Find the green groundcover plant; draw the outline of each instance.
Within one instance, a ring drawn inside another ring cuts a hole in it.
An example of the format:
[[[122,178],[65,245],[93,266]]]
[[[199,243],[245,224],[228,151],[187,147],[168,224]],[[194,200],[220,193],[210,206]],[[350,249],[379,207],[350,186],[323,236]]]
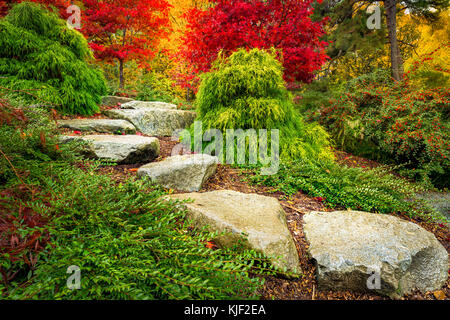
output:
[[[448,219],[444,217],[423,202],[416,198],[416,194],[424,188],[395,176],[389,172],[388,168],[383,167],[367,170],[360,168],[350,168],[331,161],[310,161],[298,160],[288,163],[282,163],[277,174],[269,176],[264,176],[256,174],[249,176],[250,181],[254,183],[272,187],[273,192],[281,191],[288,197],[300,191],[304,192],[332,208],[343,209],[349,209],[381,213],[404,213],[412,217],[418,217],[428,220],[443,221],[448,223]]]
[[[299,158],[312,159],[328,159],[333,158],[329,149],[328,135],[322,127],[314,123],[306,123],[294,108],[291,95],[286,88],[283,78],[282,64],[277,59],[277,53],[274,49],[270,52],[258,49],[247,50],[239,49],[227,58],[220,54],[214,64],[211,71],[203,75],[197,96],[196,104],[198,120],[202,122],[203,130],[218,129],[225,135],[227,129],[267,129],[270,134],[270,129],[278,129],[280,137],[280,154],[282,159],[295,159]]]
[[[53,13],[35,3],[24,2],[14,6],[6,17],[0,19],[0,89],[7,90],[25,98],[30,103],[39,103],[52,104],[54,108],[64,113],[89,115],[99,111],[98,104],[101,98],[106,92],[106,86],[104,78],[101,72],[95,69],[86,62],[92,55],[85,39],[80,33],[67,27],[66,22]]]
[[[258,253],[240,248],[214,249],[207,243],[217,235],[193,228],[185,218],[185,213],[175,202],[162,199],[165,193],[146,180],[129,180],[118,183],[106,175],[97,173],[98,163],[84,161],[76,155],[77,145],[59,145],[54,131],[54,123],[38,108],[13,108],[5,98],[0,101],[0,299],[240,299],[255,298],[264,280],[257,274],[274,274],[274,269],[268,265],[267,259]],[[66,273],[70,266],[78,266],[81,272],[80,289],[71,289],[66,285],[70,274]]]

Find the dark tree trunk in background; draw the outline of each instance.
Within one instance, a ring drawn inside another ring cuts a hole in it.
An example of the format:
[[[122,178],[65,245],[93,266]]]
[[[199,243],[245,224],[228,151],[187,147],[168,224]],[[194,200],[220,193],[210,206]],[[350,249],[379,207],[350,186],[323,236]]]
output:
[[[397,14],[396,0],[384,0],[385,7],[386,13],[386,20],[387,24],[390,47],[391,69],[393,78],[398,81],[402,80],[403,76],[403,63],[397,39],[396,12]]]
[[[119,60],[119,79],[120,83],[119,84],[119,88],[122,89],[124,88],[124,76],[123,72],[124,66],[124,62],[123,60]]]

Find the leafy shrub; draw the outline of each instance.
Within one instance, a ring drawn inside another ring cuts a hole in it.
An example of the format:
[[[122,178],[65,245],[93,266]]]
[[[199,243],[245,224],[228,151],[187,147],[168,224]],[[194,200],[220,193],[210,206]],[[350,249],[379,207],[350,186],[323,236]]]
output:
[[[319,199],[332,208],[349,208],[357,210],[385,213],[401,212],[413,216],[431,217],[445,219],[421,202],[412,200],[417,192],[421,190],[418,186],[407,182],[394,176],[382,167],[369,170],[364,170],[360,168],[349,168],[330,161],[315,162],[299,160],[288,164],[285,163],[281,165],[277,174],[270,176],[257,175],[251,176],[251,182],[273,187],[273,192],[280,191],[289,196],[301,191]]]
[[[144,101],[158,101],[167,102],[171,103],[175,98],[175,92],[173,82],[167,75],[153,71],[144,74],[138,86],[138,94],[137,99]]]
[[[206,130],[211,128],[220,130],[225,133],[226,129],[276,129],[280,130],[280,153],[282,158],[286,159],[307,158],[311,159],[318,158],[332,158],[329,148],[328,135],[322,127],[313,123],[305,123],[299,113],[294,109],[291,94],[287,91],[283,76],[281,63],[277,60],[275,51],[269,52],[257,49],[248,50],[240,49],[226,59],[220,54],[211,71],[203,75],[196,102],[198,118],[202,121],[203,128]]]
[[[193,231],[189,224],[183,221],[184,215],[173,203],[161,199],[162,192],[152,189],[148,181],[130,181],[117,185],[109,177],[94,174],[95,166],[88,167],[87,171],[73,169],[64,165],[41,164],[47,174],[38,178],[43,188],[51,193],[51,199],[47,206],[36,201],[30,204],[34,211],[50,220],[46,229],[51,240],[42,252],[32,269],[30,280],[17,278],[6,293],[9,298],[70,299],[240,299],[254,297],[256,289],[261,285],[261,279],[249,277],[248,273],[254,261],[259,259],[257,254],[249,251],[239,254],[231,250],[213,250],[205,247],[205,242],[215,236],[205,232]],[[81,268],[81,289],[72,291],[66,287],[67,269],[71,264]]]
[[[296,108],[300,113],[304,114],[308,114],[314,112],[331,99],[335,97],[337,91],[339,91],[338,86],[331,83],[330,78],[325,78],[318,80],[314,81],[308,84],[304,84],[298,89],[293,92],[294,97],[293,101]]]
[[[106,87],[104,79],[101,73],[91,67],[85,62],[91,55],[87,42],[81,34],[68,28],[65,21],[59,18],[53,13],[34,3],[23,2],[14,6],[6,17],[0,20],[0,86],[13,90],[15,94],[24,98],[29,102],[50,103],[57,109],[65,113],[89,115],[99,111],[98,104],[101,98],[106,92]]]
[[[0,183],[5,183],[15,177],[16,173],[12,169],[9,160],[20,167],[25,166],[30,161],[53,161],[72,160],[76,158],[73,154],[74,149],[70,146],[65,144],[59,145],[56,136],[57,132],[55,122],[51,120],[47,111],[37,106],[23,107],[20,105],[21,101],[16,101],[5,98],[0,98],[0,145],[2,156],[0,156]]]
[[[119,184],[108,176],[96,173],[99,163],[85,162],[73,154],[73,149],[69,144],[58,147],[56,135],[51,134],[54,126],[48,117],[37,108],[15,108],[3,99],[0,111],[0,296],[4,299],[242,299],[254,297],[263,280],[259,277],[250,276],[249,272],[256,273],[273,274],[273,269],[263,266],[268,261],[261,254],[251,251],[237,251],[238,248],[212,250],[205,245],[207,240],[213,239],[216,235],[200,230],[196,230],[184,218],[184,212],[172,201],[166,201],[161,198],[164,194],[145,180],[128,180]],[[71,290],[65,285],[69,276],[66,272],[71,264],[81,267],[81,290]]]
[[[23,276],[24,270],[29,270],[35,264],[40,251],[48,244],[49,234],[45,230],[48,220],[47,216],[36,212],[30,204],[33,201],[39,201],[44,207],[49,199],[39,186],[32,183],[26,184],[24,180],[28,173],[24,168],[25,164],[30,161],[47,161],[60,159],[63,152],[49,134],[53,132],[55,127],[39,108],[30,108],[24,109],[13,106],[6,98],[0,98],[0,218],[0,276],[3,283],[7,283],[16,277]]]
[[[369,154],[379,160],[390,162],[403,165],[402,173],[417,180],[430,181],[440,187],[448,187],[450,163],[449,125],[450,88],[419,89],[411,86],[408,81],[393,83],[387,78],[383,81],[369,77],[361,77],[349,82],[349,91],[336,99],[332,99],[310,118],[318,121],[329,129],[338,145],[351,152],[365,155]]]

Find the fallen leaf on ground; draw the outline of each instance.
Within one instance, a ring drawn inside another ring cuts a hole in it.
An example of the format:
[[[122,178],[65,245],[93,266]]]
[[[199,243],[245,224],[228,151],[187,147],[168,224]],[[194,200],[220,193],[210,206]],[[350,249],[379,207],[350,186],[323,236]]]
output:
[[[433,292],[433,296],[434,295],[436,299],[440,300],[444,300],[446,297],[445,293],[441,290]]]
[[[217,247],[213,242],[209,241],[207,241],[206,246],[205,244],[206,248],[212,249],[216,249]]]

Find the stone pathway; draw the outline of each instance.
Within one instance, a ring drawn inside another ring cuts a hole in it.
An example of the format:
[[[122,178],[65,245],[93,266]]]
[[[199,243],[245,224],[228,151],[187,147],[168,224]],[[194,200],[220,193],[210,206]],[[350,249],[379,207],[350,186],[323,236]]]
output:
[[[199,191],[202,187],[208,178],[214,174],[216,170],[219,158],[205,154],[193,154],[191,155],[178,155],[169,157],[161,161],[150,163],[139,168],[137,175],[141,177],[146,176],[150,178],[153,182],[161,185],[167,188],[175,189],[185,191]]]
[[[294,276],[301,274],[301,268],[299,264],[299,256],[286,222],[286,215],[279,202],[275,198],[256,194],[247,194],[230,190],[219,190],[201,193],[191,193],[170,195],[169,198],[179,200],[193,199],[194,202],[182,203],[187,209],[187,218],[193,220],[195,225],[201,228],[207,226],[211,232],[218,232],[219,236],[213,240],[221,247],[232,247],[240,243],[244,234],[246,240],[241,244],[246,248],[252,249],[266,254],[275,266],[290,273]]]
[[[175,105],[158,102],[143,102],[133,101],[122,105],[120,109],[109,109],[104,112],[107,116],[116,119],[123,119],[128,121],[134,125],[139,131],[147,135],[154,136],[171,136],[175,130],[189,127],[193,122],[196,116],[195,112],[183,110],[177,110]]]
[[[183,192],[166,197],[173,200],[194,200],[194,202],[183,202],[189,218],[199,227],[208,226],[211,232],[227,232],[213,240],[220,246],[229,247],[244,239],[243,246],[267,254],[274,265],[294,274],[301,274],[298,252],[286,222],[286,214],[276,198],[227,190],[199,192],[209,178],[215,174],[218,162],[217,157],[199,154],[171,156],[154,163],[160,152],[160,143],[157,137],[171,136],[174,130],[188,128],[195,119],[195,112],[176,109],[175,105],[162,102],[137,101],[127,98],[109,96],[104,98],[105,104],[116,105],[121,104],[119,108],[105,110],[104,114],[114,119],[87,119],[59,120],[58,127],[85,132],[106,133],[61,137],[62,142],[82,140],[87,142],[86,154],[92,158],[109,160],[127,164],[144,164],[137,171],[138,177],[147,177],[156,184]],[[367,291],[368,270],[380,269],[380,289],[375,289],[379,294],[397,298],[415,289],[426,291],[439,289],[448,277],[448,253],[433,235],[417,225],[392,216],[362,212],[310,212],[303,216],[303,229],[308,245],[305,245],[308,255],[317,262],[317,280],[321,289]],[[148,136],[124,133],[135,133],[139,131]]]
[[[60,138],[62,142],[67,142],[75,140],[81,140],[87,142],[88,145],[85,151],[86,155],[91,158],[107,160],[125,164],[138,163],[145,163],[154,160],[159,154],[160,145],[158,139],[153,137],[147,137],[136,135],[85,135],[83,136],[61,136]]]
[[[103,103],[107,105],[119,106],[120,108],[107,109],[102,113],[115,119],[82,119],[58,120],[58,127],[84,132],[90,132],[107,133],[102,135],[91,134],[76,136],[61,136],[61,142],[80,140],[87,142],[86,155],[92,158],[112,161],[122,164],[136,164],[147,163],[138,170],[139,177],[147,176],[156,184],[181,191],[199,191],[208,178],[216,172],[218,158],[207,155],[188,155],[169,157],[158,162],[152,162],[160,154],[160,145],[157,136],[171,136],[175,130],[188,128],[193,122],[196,116],[195,112],[176,109],[176,105],[163,102],[151,101],[139,101],[121,97],[108,96],[103,98]],[[134,134],[138,131],[151,137]]]

